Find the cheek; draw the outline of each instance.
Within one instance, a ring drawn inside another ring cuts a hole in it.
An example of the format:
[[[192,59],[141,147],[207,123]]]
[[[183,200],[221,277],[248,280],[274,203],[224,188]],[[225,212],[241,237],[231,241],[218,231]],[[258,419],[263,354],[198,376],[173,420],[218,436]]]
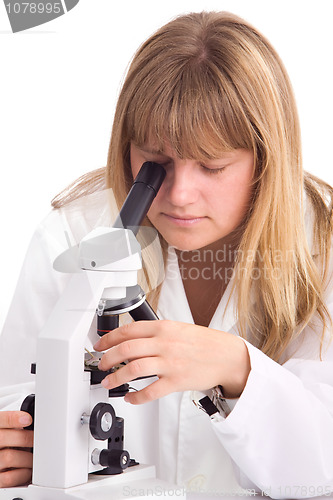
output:
[[[225,181],[217,184],[211,190],[207,192],[206,200],[215,212],[225,216],[221,218],[238,221],[240,219],[244,216],[249,206],[252,195],[252,189],[251,178],[249,177],[240,181],[239,178],[225,180]]]
[[[134,180],[137,176],[140,170],[141,166],[141,164],[135,164],[131,163],[131,169],[133,177]]]

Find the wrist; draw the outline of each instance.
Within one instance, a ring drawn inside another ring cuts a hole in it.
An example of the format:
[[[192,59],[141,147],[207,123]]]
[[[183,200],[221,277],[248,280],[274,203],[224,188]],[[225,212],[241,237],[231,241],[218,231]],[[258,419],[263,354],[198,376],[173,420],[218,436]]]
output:
[[[247,347],[245,343],[240,337],[236,337],[238,346],[237,349],[237,354],[234,361],[231,374],[230,379],[221,384],[223,387],[223,394],[225,398],[230,399],[235,399],[239,397],[242,393],[246,385],[249,374],[251,370],[251,365],[249,353]]]

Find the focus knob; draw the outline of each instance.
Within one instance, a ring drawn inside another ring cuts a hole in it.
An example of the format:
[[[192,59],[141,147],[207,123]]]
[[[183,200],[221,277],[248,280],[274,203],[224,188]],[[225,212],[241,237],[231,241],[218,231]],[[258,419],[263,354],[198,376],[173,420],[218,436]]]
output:
[[[31,416],[33,421],[31,422],[33,423],[26,427],[25,426],[25,430],[34,430],[34,423],[35,403],[35,394],[29,394],[24,400],[21,405],[21,406],[20,410],[29,413]]]
[[[111,450],[105,449],[101,451],[99,459],[101,466],[114,467],[119,468],[123,470],[129,466],[130,461],[130,457],[128,452],[124,450],[111,449]]]
[[[110,438],[113,433],[113,428],[116,421],[116,417],[115,412],[113,408],[110,404],[106,403],[98,403],[93,409],[90,416],[89,425],[90,431],[93,437],[98,440],[105,440]]]

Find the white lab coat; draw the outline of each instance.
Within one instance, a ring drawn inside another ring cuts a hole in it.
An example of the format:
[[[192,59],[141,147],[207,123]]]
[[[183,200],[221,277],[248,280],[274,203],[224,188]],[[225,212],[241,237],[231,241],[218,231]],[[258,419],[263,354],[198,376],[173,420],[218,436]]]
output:
[[[320,329],[308,327],[302,335],[302,341],[295,342],[287,349],[291,357],[282,367],[247,342],[251,363],[251,370],[245,389],[238,400],[229,401],[232,411],[228,417],[216,423],[193,405],[190,392],[176,393],[144,405],[133,406],[119,400],[115,402],[117,414],[125,418],[125,447],[140,463],[155,463],[159,477],[194,491],[203,491],[220,494],[242,492],[241,487],[251,491],[263,491],[273,498],[303,498],[323,495],[333,491],[333,348],[327,342],[319,360]],[[94,227],[112,223],[106,191],[79,200],[60,212],[54,212],[37,228],[28,250],[0,340],[0,409],[18,409],[25,396],[33,390],[33,375],[30,375],[30,363],[35,361],[37,336],[70,277],[52,270],[53,259],[65,248],[69,239],[73,245]],[[160,318],[194,323],[173,253],[171,250],[157,313]],[[234,310],[234,296],[228,301],[231,287],[230,283],[211,320],[210,327],[238,334]],[[329,310],[333,315],[333,290],[329,286],[326,301]],[[308,220],[309,238],[311,234],[312,221]]]

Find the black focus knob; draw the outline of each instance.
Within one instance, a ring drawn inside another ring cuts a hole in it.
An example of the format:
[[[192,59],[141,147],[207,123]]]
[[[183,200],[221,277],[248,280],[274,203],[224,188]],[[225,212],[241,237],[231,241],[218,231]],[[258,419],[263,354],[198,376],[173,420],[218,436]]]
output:
[[[34,423],[35,403],[35,395],[33,394],[29,394],[24,400],[21,405],[21,406],[20,410],[29,413],[31,416],[33,421],[31,422],[33,423],[26,427],[25,426],[25,430],[34,430]]]
[[[98,440],[105,440],[110,438],[113,433],[113,428],[116,421],[116,417],[115,412],[113,408],[110,404],[106,403],[98,403],[93,409],[90,416],[89,425],[90,431],[93,437]]]
[[[101,451],[99,459],[101,465],[107,467],[112,467],[119,468],[123,470],[129,466],[130,460],[130,456],[128,452],[124,450],[110,449],[105,449]]]

